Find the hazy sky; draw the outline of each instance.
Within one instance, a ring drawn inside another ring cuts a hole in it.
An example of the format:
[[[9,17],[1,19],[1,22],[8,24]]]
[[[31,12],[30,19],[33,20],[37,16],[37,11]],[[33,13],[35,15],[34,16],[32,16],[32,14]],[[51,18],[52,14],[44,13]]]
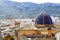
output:
[[[13,0],[11,1],[23,2],[28,2],[39,3],[44,3],[48,2],[55,3],[60,3],[60,0]]]

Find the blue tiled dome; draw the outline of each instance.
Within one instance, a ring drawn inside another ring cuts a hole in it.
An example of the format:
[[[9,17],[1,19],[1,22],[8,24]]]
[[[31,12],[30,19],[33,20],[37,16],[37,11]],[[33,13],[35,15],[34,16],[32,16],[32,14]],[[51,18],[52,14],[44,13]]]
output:
[[[53,24],[51,17],[47,14],[41,13],[43,14],[38,15],[35,20],[35,24],[50,24],[48,25]]]

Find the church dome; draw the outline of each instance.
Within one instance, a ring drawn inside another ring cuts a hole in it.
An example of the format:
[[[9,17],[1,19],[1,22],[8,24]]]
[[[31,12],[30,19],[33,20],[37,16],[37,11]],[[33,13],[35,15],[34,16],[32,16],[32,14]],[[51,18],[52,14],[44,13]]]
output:
[[[53,23],[51,17],[47,14],[45,13],[41,13],[43,14],[40,14],[36,17],[35,22],[35,23],[37,26],[40,25],[52,25]]]

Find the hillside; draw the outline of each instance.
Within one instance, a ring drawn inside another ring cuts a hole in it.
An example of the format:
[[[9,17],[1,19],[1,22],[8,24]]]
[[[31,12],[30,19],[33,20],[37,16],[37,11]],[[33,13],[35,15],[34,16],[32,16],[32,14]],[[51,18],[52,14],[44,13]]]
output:
[[[52,16],[56,16],[60,17],[60,4],[54,3],[43,3],[39,4],[28,2],[21,2],[23,3],[19,2],[14,2],[6,0],[1,0],[0,3],[0,18],[28,18],[26,17],[31,18],[37,17],[35,16],[37,15],[42,11],[44,10],[46,13]]]

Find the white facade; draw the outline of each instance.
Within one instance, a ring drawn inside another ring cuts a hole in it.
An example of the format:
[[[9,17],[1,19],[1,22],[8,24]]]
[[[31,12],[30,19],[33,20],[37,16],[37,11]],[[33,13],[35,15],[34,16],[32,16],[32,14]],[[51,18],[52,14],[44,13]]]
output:
[[[55,34],[56,40],[60,40],[60,32],[58,32]]]

